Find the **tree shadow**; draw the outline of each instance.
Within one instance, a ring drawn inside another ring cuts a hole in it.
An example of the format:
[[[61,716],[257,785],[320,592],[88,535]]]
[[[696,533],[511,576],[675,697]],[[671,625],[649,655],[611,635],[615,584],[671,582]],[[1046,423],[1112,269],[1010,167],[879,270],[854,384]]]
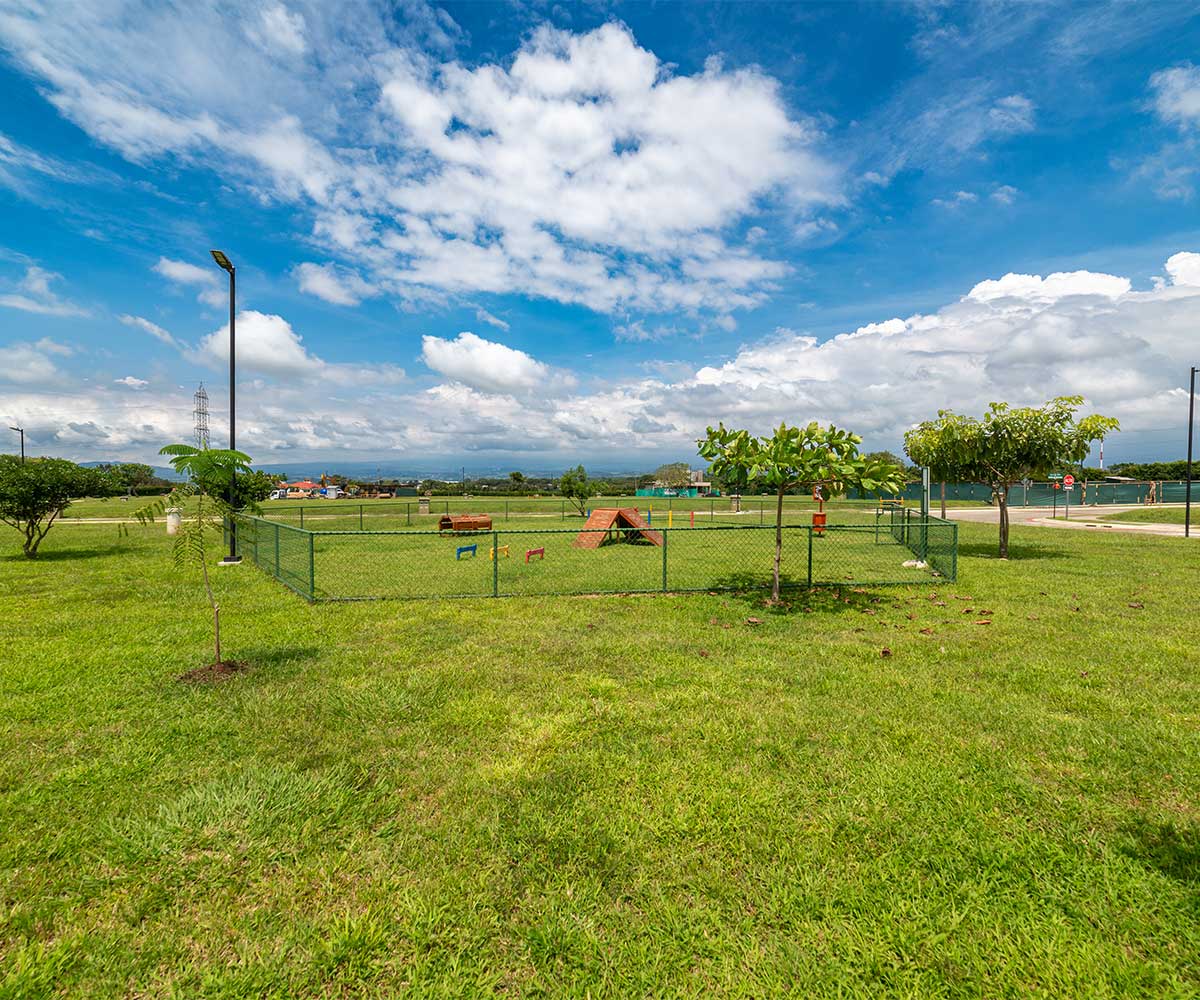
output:
[[[260,670],[266,668],[286,666],[305,660],[316,660],[322,651],[316,646],[291,645],[293,646],[260,646],[238,647],[231,650],[239,660],[243,661],[252,669]]]
[[[1061,549],[1040,545],[1020,544],[1014,545],[1010,539],[1008,561],[1021,561],[1047,559],[1067,559],[1072,558],[1071,554]],[[960,541],[958,547],[959,557],[999,560],[998,543],[965,542]]]
[[[888,600],[888,596],[854,584],[810,584],[781,575],[780,604],[770,604],[771,577],[742,572],[722,576],[710,586],[709,590],[732,598],[761,613],[784,615],[816,613],[847,613],[877,606]]]
[[[33,565],[39,563],[96,558],[115,555],[126,551],[125,547],[119,544],[107,547],[98,547],[59,549],[51,549],[38,552],[34,558],[28,558],[20,551],[0,556],[0,562],[13,563],[21,563]]]
[[[1130,857],[1178,881],[1200,885],[1200,824],[1193,821],[1183,825],[1172,823],[1151,823],[1141,817],[1123,827],[1122,832],[1129,840],[1121,849]]]

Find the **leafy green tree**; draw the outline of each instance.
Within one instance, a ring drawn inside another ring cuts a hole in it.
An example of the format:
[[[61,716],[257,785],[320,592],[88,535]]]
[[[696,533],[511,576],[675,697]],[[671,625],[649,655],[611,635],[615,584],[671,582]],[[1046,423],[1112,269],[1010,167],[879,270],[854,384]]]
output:
[[[685,462],[663,464],[655,471],[655,479],[657,483],[666,488],[679,489],[686,488],[690,483],[690,465]]]
[[[884,463],[897,466],[907,472],[907,464],[902,457],[888,450],[877,451],[865,453],[864,458],[869,461]]]
[[[748,431],[728,429],[721,423],[716,429],[709,427],[705,438],[698,441],[700,456],[711,463],[715,474],[723,480],[742,478],[760,480],[776,493],[777,502],[772,601],[779,601],[784,496],[790,490],[802,486],[807,492],[820,485],[828,497],[843,492],[847,485],[855,485],[865,490],[897,492],[903,487],[902,471],[894,465],[869,461],[858,453],[859,436],[832,426],[825,428],[813,422],[802,428],[781,424],[770,437],[754,437]]]
[[[251,470],[246,472],[238,472],[234,480],[233,510],[239,511],[258,504],[269,497],[271,492],[278,487],[279,477],[261,470]],[[217,488],[216,482],[205,486]]]
[[[585,513],[586,501],[596,494],[595,484],[588,479],[586,471],[583,465],[579,465],[573,469],[568,469],[559,480],[558,487],[560,494],[574,505],[581,516]]]
[[[117,491],[117,485],[111,476],[100,470],[83,467],[64,459],[48,458],[32,458],[23,463],[17,455],[0,455],[0,520],[23,534],[23,554],[28,558],[35,558],[42,541],[73,499],[89,496],[109,496]]]
[[[273,485],[274,479],[265,473],[251,471],[249,456],[239,451],[223,449],[198,449],[188,445],[174,444],[161,449],[160,454],[170,456],[170,465],[188,478],[186,482],[173,487],[170,493],[135,513],[142,524],[151,523],[156,516],[174,507],[185,512],[173,544],[173,555],[176,565],[199,564],[206,594],[213,613],[215,664],[222,664],[220,636],[220,608],[212,589],[208,570],[209,538],[214,535],[220,538],[226,524],[242,511],[260,512],[256,498],[261,491],[264,479]],[[232,503],[230,499],[230,483],[235,483]]]
[[[111,476],[122,489],[128,492],[132,492],[142,487],[165,482],[156,476],[151,466],[140,463],[105,463],[96,467]]]
[[[524,486],[526,481],[524,474],[519,471],[513,471],[509,473],[510,488],[514,491],[520,491]]]
[[[925,421],[905,434],[905,451],[917,464],[930,466],[941,477],[986,484],[991,488],[999,506],[999,556],[1007,559],[1009,550],[1008,489],[1025,478],[1041,479],[1053,471],[1083,461],[1093,444],[1120,427],[1117,419],[1094,414],[1076,420],[1076,411],[1084,404],[1081,396],[1058,397],[1039,407],[1012,408],[1006,403],[992,403],[982,419],[964,416],[943,409],[935,420]]]

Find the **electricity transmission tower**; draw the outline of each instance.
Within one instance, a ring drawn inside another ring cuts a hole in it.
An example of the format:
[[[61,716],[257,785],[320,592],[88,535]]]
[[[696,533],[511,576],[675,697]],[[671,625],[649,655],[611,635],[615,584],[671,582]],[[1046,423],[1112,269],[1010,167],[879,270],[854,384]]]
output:
[[[208,406],[209,398],[202,382],[194,395],[194,408],[193,412],[194,422],[194,432],[196,447],[203,450],[209,448],[209,413]]]

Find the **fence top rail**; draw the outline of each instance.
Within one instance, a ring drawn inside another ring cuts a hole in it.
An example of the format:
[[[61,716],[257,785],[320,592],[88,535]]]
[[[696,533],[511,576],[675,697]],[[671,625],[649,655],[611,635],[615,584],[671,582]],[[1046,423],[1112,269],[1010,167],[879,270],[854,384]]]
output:
[[[776,530],[775,524],[749,525],[699,524],[694,527],[649,525],[644,529],[620,527],[608,528],[500,528],[477,530],[453,531],[366,528],[362,529],[302,529],[265,518],[249,516],[244,519],[282,528],[306,535],[323,536],[390,536],[464,538],[468,537],[483,538],[493,535],[554,535],[605,534],[611,532],[647,530],[673,534],[684,533],[688,534],[749,531],[763,532]],[[823,526],[825,532],[876,532],[875,524],[827,524]],[[928,521],[914,518],[914,524],[958,529],[955,522],[931,517]],[[814,526],[810,524],[782,524],[781,530],[795,532],[814,531]]]

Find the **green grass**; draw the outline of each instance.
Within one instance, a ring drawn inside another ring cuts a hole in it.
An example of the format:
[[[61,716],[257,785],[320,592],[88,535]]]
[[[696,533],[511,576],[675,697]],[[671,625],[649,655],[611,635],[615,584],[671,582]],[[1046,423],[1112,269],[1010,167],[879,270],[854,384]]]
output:
[[[1122,522],[1175,524],[1182,526],[1185,522],[1185,507],[1175,507],[1149,506],[1119,513],[1095,516],[1095,520]],[[1194,498],[1191,520],[1193,526],[1200,525],[1200,488],[1193,488]]]
[[[611,593],[659,590],[738,589],[767,582],[774,555],[774,529],[760,526],[756,515],[748,523],[698,522],[694,528],[682,516],[663,532],[657,518],[652,527],[667,543],[658,547],[639,538],[636,544],[606,544],[595,550],[575,547],[583,526],[578,518],[567,528],[559,520],[529,517],[494,522],[495,531],[455,534],[391,525],[394,533],[380,533],[389,523],[365,518],[368,531],[360,534],[357,514],[348,520],[332,516],[306,520],[310,534],[275,526],[275,520],[250,522],[243,531],[248,553],[305,595],[311,586],[317,598],[414,597]],[[874,513],[858,510],[831,513],[826,533],[812,539],[812,581],[817,582],[919,582],[932,577],[932,570],[903,565],[915,559],[912,550],[894,540],[886,519],[877,525]],[[781,570],[785,586],[808,583],[810,514],[797,512],[788,515]],[[491,553],[494,543],[501,553],[493,566]]]
[[[391,500],[304,500],[266,501],[261,505],[267,514],[299,520],[301,508],[306,519],[338,517],[357,519],[360,504],[364,511],[364,516],[418,522],[420,518],[417,498],[398,498]],[[432,519],[444,513],[490,513],[498,519],[515,516],[536,516],[546,519],[568,519],[577,516],[572,505],[554,497],[473,497],[468,498],[434,497],[429,501]],[[588,507],[613,506],[632,506],[664,516],[668,510],[682,517],[694,510],[698,519],[734,517],[729,498],[655,498],[627,497],[595,497],[588,501]],[[131,517],[135,511],[153,501],[153,497],[115,498],[86,498],[73,501],[64,516],[75,519]],[[775,498],[755,496],[742,499],[742,518],[749,516],[770,518],[775,509]],[[874,511],[876,502],[840,500],[824,505],[828,508]],[[785,497],[785,507],[790,510],[810,511],[818,508],[808,497]],[[974,501],[948,501],[947,506],[955,508],[988,506]]]
[[[250,661],[251,671],[210,687],[179,684],[177,675],[207,661],[209,617],[194,573],[173,569],[160,525],[119,539],[113,526],[56,526],[36,564],[16,559],[15,534],[0,536],[0,615],[7,653],[0,666],[0,996],[862,996],[1196,996],[1200,989],[1200,682],[1196,668],[1195,576],[1174,569],[1190,551],[1182,540],[1013,528],[1013,559],[995,560],[995,526],[964,524],[958,584],[818,590],[776,610],[738,594],[627,597],[306,604],[251,566],[215,571],[229,655]]]

